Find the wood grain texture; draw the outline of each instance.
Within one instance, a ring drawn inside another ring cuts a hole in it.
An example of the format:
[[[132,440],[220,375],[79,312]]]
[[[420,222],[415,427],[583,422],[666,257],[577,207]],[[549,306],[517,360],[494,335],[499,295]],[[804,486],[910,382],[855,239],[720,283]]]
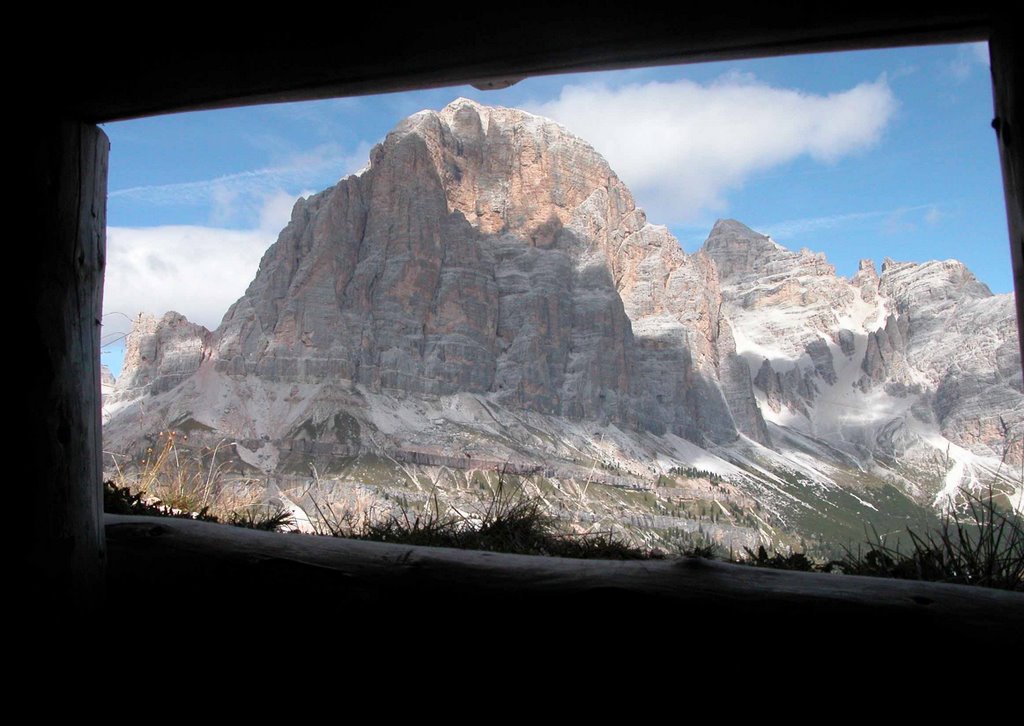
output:
[[[994,116],[993,125],[996,133],[1002,170],[1009,236],[1022,360],[1024,360],[1024,107],[1024,72],[1024,55],[1020,48],[1020,23],[1006,16],[1002,22],[995,23],[989,43],[993,84]]]
[[[1024,638],[1024,594],[919,582],[771,570],[697,559],[629,562],[560,559],[383,544],[295,534],[274,534],[194,521],[107,515],[111,612],[140,612],[155,607],[206,618],[214,611],[247,621],[285,613],[324,625],[328,642],[333,628],[355,624],[374,632],[395,625],[404,633],[414,632],[416,623],[486,632],[497,623],[512,631],[555,637],[562,631],[596,623],[601,639],[632,631],[637,637],[653,625],[684,625],[685,642],[706,641],[730,646],[776,638],[811,647],[825,640],[834,645],[863,646],[888,642],[924,647],[992,638],[1006,647]]]
[[[100,34],[80,31],[97,23],[95,13],[82,18],[82,25],[67,22],[68,38],[46,37],[47,51],[70,67],[85,52],[102,71],[85,84],[73,75],[47,78],[48,99],[62,112],[95,122],[183,110],[407,90],[513,78],[650,65],[970,40],[985,38],[994,2],[931,2],[925,10],[918,4],[898,0],[886,3],[865,2],[853,4],[811,2],[776,3],[746,7],[740,12],[720,4],[623,5],[611,2],[580,5],[510,6],[503,4],[410,5],[399,12],[388,6],[366,6],[344,27],[286,11],[272,22],[249,22],[243,31],[233,17],[228,28],[207,17],[201,25],[188,15],[162,17],[160,24],[147,24],[143,32],[115,33],[104,42],[83,47],[83,39]]]
[[[34,395],[28,411],[30,458],[37,481],[31,490],[32,534],[32,557],[43,599],[63,611],[87,610],[98,604],[102,591],[104,539],[102,525],[100,385],[99,348],[106,224],[106,186],[109,143],[104,133],[92,125],[70,122],[40,121],[29,135],[34,164],[31,210],[38,225],[34,238],[25,242],[32,252],[29,276],[33,315],[27,339],[33,364],[28,391]]]

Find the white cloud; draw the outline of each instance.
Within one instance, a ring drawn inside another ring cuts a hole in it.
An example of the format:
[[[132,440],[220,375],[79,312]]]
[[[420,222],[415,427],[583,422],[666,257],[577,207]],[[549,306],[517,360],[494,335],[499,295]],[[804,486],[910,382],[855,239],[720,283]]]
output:
[[[259,230],[269,234],[274,238],[287,225],[291,218],[291,214],[298,197],[308,197],[316,192],[312,190],[305,190],[296,196],[283,191],[279,191],[266,197],[263,201],[258,217],[259,225]]]
[[[928,225],[933,226],[937,225],[948,216],[940,210],[936,205],[931,205],[925,213],[924,218],[925,221]]]
[[[990,62],[988,43],[983,41],[974,43],[964,44],[955,47],[954,58],[945,66],[948,72],[957,83],[963,83],[971,76],[975,68],[988,67]]]
[[[265,198],[260,213],[260,225],[250,231],[198,226],[162,226],[146,228],[109,227],[107,231],[107,260],[104,289],[104,342],[108,343],[130,329],[130,320],[142,311],[157,315],[173,310],[210,329],[216,328],[227,310],[243,293],[256,274],[261,257],[289,220],[296,197],[280,191]]]
[[[107,227],[107,263],[105,275],[103,344],[115,350],[139,311],[159,315],[172,310],[212,330],[217,327],[229,307],[242,295],[256,273],[261,257],[288,222],[296,199],[337,180],[364,167],[372,145],[362,141],[350,154],[333,145],[323,145],[266,168],[183,183],[151,185],[115,190],[110,196],[153,205],[196,205],[208,208],[210,225],[172,225],[148,227]]]
[[[911,215],[909,208],[905,209],[901,208],[892,211],[883,218],[881,225],[881,229],[885,234],[895,236],[908,234],[912,233],[918,229],[918,225],[915,215]]]
[[[784,245],[786,239],[831,229],[858,222],[888,215],[891,212],[870,211],[868,212],[857,212],[787,220],[771,224],[757,225],[756,229],[770,235]]]
[[[195,226],[162,226],[150,228],[109,228],[107,264],[104,291],[104,315],[119,312],[131,317],[142,311],[158,315],[171,310],[182,313],[191,320],[212,329],[216,327],[229,306],[240,296],[254,276],[263,253],[274,239],[262,230],[241,231]],[[116,330],[125,325],[114,319],[110,326]],[[112,332],[105,327],[104,339]]]
[[[972,54],[977,62],[982,65],[989,66],[990,64],[990,57],[988,43],[983,41],[969,44],[967,46],[968,52]]]
[[[531,111],[554,119],[594,145],[627,184],[655,222],[671,224],[693,220],[700,211],[721,211],[726,207],[725,192],[742,185],[750,175],[805,156],[828,164],[878,143],[898,104],[885,77],[833,94],[819,95],[767,85],[746,74],[729,74],[706,86],[688,80],[627,85],[615,88],[599,84],[566,86],[556,100],[529,105]]]
[[[898,229],[902,225],[913,224],[907,221],[907,216],[916,217],[915,212],[924,212],[923,219],[929,224],[936,224],[945,216],[936,205],[916,205],[884,210],[863,211],[787,220],[770,224],[758,224],[753,227],[785,245],[787,239],[873,220],[881,221],[884,229],[892,231]]]

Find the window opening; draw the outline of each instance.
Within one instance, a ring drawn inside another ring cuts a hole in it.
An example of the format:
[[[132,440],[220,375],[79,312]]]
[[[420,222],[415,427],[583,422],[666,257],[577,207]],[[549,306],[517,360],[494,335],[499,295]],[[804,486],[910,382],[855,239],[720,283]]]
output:
[[[105,317],[105,447],[108,470],[177,508],[245,517],[263,507],[312,532],[358,529],[400,513],[479,525],[501,484],[514,483],[575,533],[607,533],[662,552],[708,544],[736,552],[762,545],[832,556],[871,525],[881,538],[936,525],[942,512],[992,488],[1000,508],[1021,510],[1024,407],[996,148],[988,124],[992,108],[984,43],[730,62],[533,79],[494,92],[460,88],[158,117],[104,126],[112,141]]]

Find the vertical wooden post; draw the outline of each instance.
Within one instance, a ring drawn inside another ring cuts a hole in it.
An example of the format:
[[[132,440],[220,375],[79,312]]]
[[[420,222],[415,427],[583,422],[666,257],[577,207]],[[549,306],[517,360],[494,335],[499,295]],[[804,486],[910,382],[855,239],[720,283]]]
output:
[[[1017,21],[1008,17],[996,20],[989,43],[993,85],[994,113],[993,125],[997,135],[1002,171],[1010,241],[1018,327],[1022,357],[1024,362],[1024,111],[1022,107],[1024,103],[1024,70],[1024,55],[1020,48],[1020,27]]]
[[[34,607],[69,623],[97,608],[102,600],[105,547],[102,523],[100,385],[99,354],[106,218],[106,184],[109,143],[104,133],[93,125],[47,118],[27,124],[31,164],[29,213],[36,232],[26,241],[30,295],[33,314],[28,335],[29,368],[29,468],[36,480],[25,483],[31,497],[31,528]]]

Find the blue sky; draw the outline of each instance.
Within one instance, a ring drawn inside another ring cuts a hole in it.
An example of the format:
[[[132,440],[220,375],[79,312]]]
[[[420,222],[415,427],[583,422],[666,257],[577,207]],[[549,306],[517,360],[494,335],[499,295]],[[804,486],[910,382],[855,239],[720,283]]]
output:
[[[698,249],[717,217],[736,218],[788,247],[824,251],[839,273],[850,276],[861,258],[909,260],[960,258],[997,294],[1012,290],[1005,216],[994,131],[986,45],[974,44],[802,56],[529,79],[502,91],[483,92],[467,87],[173,115],[103,125],[111,141],[108,210],[108,265],[105,296],[104,340],[117,341],[133,314],[174,309],[212,329],[254,276],[260,257],[287,221],[294,199],[327,187],[365,165],[370,148],[404,117],[422,109],[439,109],[460,95],[486,104],[519,107],[553,117],[602,151],[654,223],[667,224],[688,252]],[[121,353],[116,343],[106,347],[103,362],[119,370]]]

